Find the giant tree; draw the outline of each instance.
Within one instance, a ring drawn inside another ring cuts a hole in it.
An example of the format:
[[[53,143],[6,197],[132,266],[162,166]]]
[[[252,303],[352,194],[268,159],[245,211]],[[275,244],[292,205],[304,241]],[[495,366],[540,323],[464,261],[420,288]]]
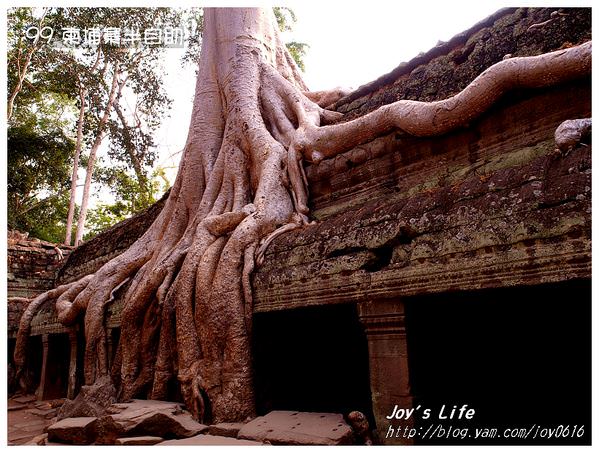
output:
[[[440,102],[398,101],[352,121],[327,124],[341,116],[318,105],[319,96],[309,94],[292,59],[282,43],[271,11],[258,9],[207,9],[204,13],[202,48],[189,131],[177,177],[166,203],[153,225],[125,252],[104,265],[96,273],[37,297],[22,317],[14,361],[22,369],[29,322],[36,309],[47,300],[55,300],[58,317],[64,324],[72,324],[83,314],[85,326],[85,380],[89,385],[101,376],[110,375],[122,398],[140,397],[165,398],[170,382],[178,383],[187,406],[199,420],[210,418],[213,422],[241,420],[254,414],[250,341],[252,325],[252,295],[250,275],[273,237],[308,222],[308,188],[303,166],[305,161],[316,163],[394,129],[418,136],[441,134],[465,124],[485,110],[506,91],[513,88],[546,86],[590,72],[591,43],[540,56],[505,60],[485,71],[459,94]],[[112,372],[107,367],[103,314],[118,288],[124,292],[120,342]]]

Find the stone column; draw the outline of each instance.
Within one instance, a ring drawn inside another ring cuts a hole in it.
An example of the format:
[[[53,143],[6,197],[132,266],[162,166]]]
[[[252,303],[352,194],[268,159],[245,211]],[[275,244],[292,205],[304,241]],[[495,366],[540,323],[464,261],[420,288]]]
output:
[[[38,400],[43,400],[45,391],[45,386],[47,373],[49,337],[48,334],[44,334],[41,336],[42,342],[42,365],[40,377],[40,382],[36,394]]]
[[[413,427],[413,420],[390,420],[385,417],[393,414],[395,406],[406,409],[412,408],[412,398],[410,389],[407,347],[405,325],[405,311],[403,301],[396,299],[364,301],[358,305],[358,313],[367,337],[369,354],[370,382],[374,415],[379,439],[385,445],[400,445],[413,444],[414,439],[408,439],[400,435]]]
[[[67,398],[72,400],[75,396],[76,385],[77,369],[77,333],[75,329],[69,330],[70,349],[70,353],[69,374],[68,379]]]

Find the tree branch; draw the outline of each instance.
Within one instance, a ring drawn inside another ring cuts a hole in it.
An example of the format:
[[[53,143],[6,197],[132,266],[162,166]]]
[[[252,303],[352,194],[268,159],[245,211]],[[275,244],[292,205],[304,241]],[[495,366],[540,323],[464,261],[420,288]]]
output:
[[[39,49],[39,45],[40,39],[34,43],[29,51],[27,52],[26,57],[21,71],[20,60],[21,50],[19,46],[19,56],[17,60],[18,66],[18,81],[7,103],[7,120],[10,120],[12,116],[16,97],[21,90],[29,66],[34,53]],[[43,13],[37,24],[39,29],[41,29],[43,22],[49,8],[44,8]]]

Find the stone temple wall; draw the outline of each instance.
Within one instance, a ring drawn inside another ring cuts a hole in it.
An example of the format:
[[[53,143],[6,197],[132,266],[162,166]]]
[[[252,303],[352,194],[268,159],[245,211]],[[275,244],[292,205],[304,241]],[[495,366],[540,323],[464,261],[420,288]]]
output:
[[[366,298],[395,297],[549,282],[590,277],[590,146],[582,145],[567,156],[555,152],[554,131],[563,120],[591,116],[591,82],[589,78],[549,89],[511,92],[467,127],[439,137],[419,138],[391,133],[306,169],[310,188],[310,209],[318,223],[277,238],[267,251],[265,263],[254,275],[255,311],[267,311],[322,304],[359,302]],[[503,10],[456,37],[409,62],[337,102],[334,108],[346,114],[339,121],[349,120],[399,99],[430,101],[446,98],[460,91],[481,72],[505,58],[536,55],[582,43],[591,38],[590,9],[519,8]]]
[[[72,251],[72,247],[50,243],[34,238],[29,238],[27,234],[9,230],[7,244],[7,294],[9,301],[7,308],[9,336],[14,336],[21,316],[29,300],[41,293],[54,287],[57,273]]]
[[[57,272],[71,252],[72,248],[43,241],[33,238],[28,238],[26,234],[10,231],[8,236],[7,292],[9,297],[18,297],[31,298],[54,286]]]

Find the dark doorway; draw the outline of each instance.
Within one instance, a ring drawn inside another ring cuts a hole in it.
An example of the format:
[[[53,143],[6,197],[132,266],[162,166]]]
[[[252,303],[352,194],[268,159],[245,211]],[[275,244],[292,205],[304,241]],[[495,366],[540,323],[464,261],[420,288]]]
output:
[[[49,336],[48,345],[48,355],[46,377],[43,399],[47,400],[65,397],[67,393],[70,357],[70,342],[67,334],[54,334]]]
[[[16,344],[16,338],[7,338],[7,347],[8,351],[7,358],[7,388],[9,397],[13,395],[16,391],[18,387],[16,379],[16,367],[14,361],[14,352]]]
[[[366,338],[358,319],[356,308],[353,304],[330,305],[266,313],[259,313],[254,316],[253,346],[258,413],[262,415],[272,410],[286,410],[346,413],[355,410],[361,411],[372,418],[368,365],[368,352]]]
[[[471,429],[469,435],[474,436],[474,428],[497,428],[497,438],[448,438],[435,441],[427,440],[420,443],[433,444],[590,444],[591,436],[591,280],[581,280],[555,284],[446,294],[409,298],[405,301],[411,386],[414,397],[414,405],[432,409],[430,418],[417,422],[422,429],[439,422],[437,412],[444,403],[449,408],[466,404],[477,411],[472,420],[443,420],[444,425]],[[506,438],[505,429],[518,428],[554,428],[559,430],[560,425],[564,427],[559,437],[533,439],[531,434],[526,438]],[[569,427],[569,435],[564,437],[565,427]]]
[[[25,392],[31,394],[35,393],[40,383],[43,352],[43,348],[41,338],[41,336],[37,335],[28,337],[27,352],[22,379],[24,380]],[[11,358],[14,353],[14,348],[11,354]],[[20,390],[18,386],[16,390]]]

